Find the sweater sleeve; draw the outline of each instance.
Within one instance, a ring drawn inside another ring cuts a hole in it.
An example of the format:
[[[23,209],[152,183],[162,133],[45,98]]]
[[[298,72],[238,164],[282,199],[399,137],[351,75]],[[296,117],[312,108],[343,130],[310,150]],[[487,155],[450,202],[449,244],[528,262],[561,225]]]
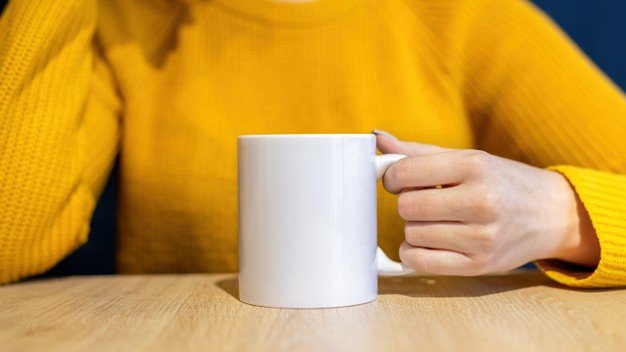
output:
[[[0,19],[0,284],[43,272],[86,241],[90,218],[97,198],[109,172],[117,150],[119,102],[110,71],[93,43],[96,24],[96,1],[73,0],[60,2],[49,1],[11,0]]]
[[[626,100],[618,88],[542,13],[531,4],[517,0],[506,0],[494,5],[488,1],[474,1],[472,15],[458,20],[456,27],[463,39],[455,54],[459,63],[457,72],[460,85],[463,89],[465,102],[473,121],[478,147],[493,153],[560,172],[570,181],[589,214],[601,247],[601,260],[597,268],[580,268],[553,260],[540,261],[537,266],[553,279],[568,285],[580,287],[626,286]]]

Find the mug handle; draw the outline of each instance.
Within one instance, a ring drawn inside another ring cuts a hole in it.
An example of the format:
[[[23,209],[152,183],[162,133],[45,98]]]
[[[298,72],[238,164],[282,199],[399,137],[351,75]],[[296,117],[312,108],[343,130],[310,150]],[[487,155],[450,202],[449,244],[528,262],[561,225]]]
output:
[[[383,276],[403,276],[414,272],[414,270],[406,266],[402,263],[391,260],[383,251],[380,247],[377,247],[377,263],[378,275]],[[394,164],[399,160],[406,157],[406,155],[398,154],[385,154],[376,156],[376,174],[377,180],[381,179],[388,168]]]

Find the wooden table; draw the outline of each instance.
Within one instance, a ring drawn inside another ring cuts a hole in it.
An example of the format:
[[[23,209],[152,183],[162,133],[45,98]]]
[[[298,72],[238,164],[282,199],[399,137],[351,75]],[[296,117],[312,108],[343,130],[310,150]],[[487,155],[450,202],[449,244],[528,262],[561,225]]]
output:
[[[200,351],[380,351],[485,350],[523,351],[534,350],[561,351],[587,350],[591,351],[626,350],[626,290],[575,290],[556,285],[537,271],[519,271],[504,275],[472,278],[419,276],[381,279],[379,301],[364,305],[335,309],[307,310],[285,310],[254,307],[237,301],[237,280],[234,274],[74,277],[37,280],[0,287],[0,351]]]

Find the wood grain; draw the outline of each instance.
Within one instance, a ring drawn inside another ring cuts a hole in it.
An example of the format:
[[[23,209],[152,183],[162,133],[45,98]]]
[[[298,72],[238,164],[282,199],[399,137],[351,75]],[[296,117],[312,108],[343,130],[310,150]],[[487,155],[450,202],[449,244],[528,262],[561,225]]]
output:
[[[0,351],[173,351],[196,350],[219,351],[353,351],[505,350],[510,351],[547,350],[626,351],[626,290],[575,290],[556,285],[537,271],[523,271],[504,275],[472,278],[415,276],[402,278],[381,279],[379,300],[369,304],[336,309],[308,310],[283,310],[250,306],[237,301],[237,276],[230,274],[76,277],[32,281],[0,287]]]

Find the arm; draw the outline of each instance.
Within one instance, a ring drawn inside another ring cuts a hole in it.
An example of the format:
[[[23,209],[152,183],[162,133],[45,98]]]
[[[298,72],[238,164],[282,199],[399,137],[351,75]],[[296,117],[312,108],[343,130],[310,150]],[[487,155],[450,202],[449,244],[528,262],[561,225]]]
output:
[[[378,147],[383,152],[409,155],[389,168],[384,177],[384,187],[392,193],[398,193],[398,212],[405,221],[405,241],[400,248],[400,257],[405,264],[419,271],[455,275],[475,275],[510,270],[534,259],[550,277],[568,285],[582,287],[602,287],[626,285],[626,119],[626,103],[621,93],[541,14],[526,3],[517,0],[491,1],[460,1],[444,8],[445,16],[433,16],[441,26],[436,32],[442,42],[442,62],[461,93],[474,127],[477,146],[488,151],[455,150],[400,141],[378,134]]]
[[[110,71],[93,43],[96,20],[96,5],[94,1],[46,2],[12,0],[0,19],[0,283],[6,283],[47,270],[86,240],[93,207],[106,179],[117,149],[119,103]]]
[[[566,177],[576,194],[579,226],[570,231],[571,241],[579,244],[578,251],[572,249],[557,260],[547,260],[538,262],[540,268],[553,278],[568,285],[586,287],[609,286],[621,286],[626,284],[626,175],[626,101],[623,95],[567,38],[555,25],[529,4],[519,1],[507,1],[497,7],[481,0],[476,11],[477,17],[466,22],[474,29],[464,42],[466,46],[457,52],[459,60],[458,72],[468,109],[473,119],[479,148],[499,155],[558,172]],[[587,269],[567,264],[588,255],[584,250],[592,248],[599,239],[601,258],[596,268]]]

